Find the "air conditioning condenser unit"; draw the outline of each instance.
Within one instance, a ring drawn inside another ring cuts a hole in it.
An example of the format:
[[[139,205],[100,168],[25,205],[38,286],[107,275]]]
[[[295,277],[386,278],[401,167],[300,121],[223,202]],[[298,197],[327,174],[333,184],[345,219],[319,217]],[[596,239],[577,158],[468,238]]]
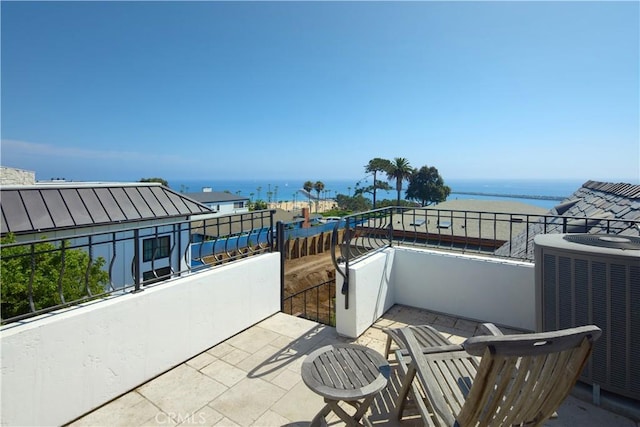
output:
[[[589,364],[584,370],[581,381],[595,386],[594,391],[602,389],[640,401],[640,237],[602,234],[547,234],[535,236],[536,321],[538,331],[548,331],[574,327],[594,323],[604,332],[595,345]]]

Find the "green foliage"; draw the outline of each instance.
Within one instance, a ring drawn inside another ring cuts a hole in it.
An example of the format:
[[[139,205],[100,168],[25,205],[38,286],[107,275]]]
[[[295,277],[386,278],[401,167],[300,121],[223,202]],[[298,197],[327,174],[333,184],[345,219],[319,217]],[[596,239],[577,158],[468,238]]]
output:
[[[336,198],[336,202],[339,209],[351,212],[361,212],[365,211],[370,210],[372,206],[371,201],[361,195],[362,194],[351,197],[343,194],[338,194]]]
[[[306,192],[310,193],[313,188],[314,185],[312,181],[307,181],[303,184],[303,188]]]
[[[419,206],[417,203],[405,200],[400,200],[399,205],[397,201],[398,200],[384,199],[379,201],[378,200],[378,204],[377,208],[381,208],[398,206],[403,207],[415,207]]]
[[[389,180],[395,180],[396,185],[397,197],[397,205],[400,205],[402,186],[403,181],[407,180],[408,181],[412,175],[413,169],[408,160],[404,158],[396,158],[390,163],[389,168],[386,172]]]
[[[391,163],[389,160],[380,158],[375,158],[370,160],[368,164],[365,167],[365,173],[372,173],[373,177],[373,185],[362,190],[365,192],[370,192],[373,197],[373,206],[374,210],[377,206],[376,199],[378,189],[386,190],[390,190],[391,188],[387,182],[378,180],[377,177],[378,172],[387,173],[391,168]]]
[[[385,181],[376,181],[376,185],[371,185],[366,187],[358,188],[355,190],[354,195],[365,194],[363,193],[375,195],[373,196],[375,197],[376,190],[383,190],[388,191],[392,190],[392,187]]]
[[[139,182],[154,182],[161,183],[163,186],[168,187],[169,187],[169,185],[167,181],[161,178],[157,177],[152,177],[154,178],[141,178]]]
[[[321,181],[317,181],[317,182],[313,184],[313,189],[318,193],[318,197],[319,199],[319,194],[324,190],[325,186],[325,184]]]
[[[422,166],[419,170],[413,172],[406,193],[406,197],[410,199],[419,201],[423,207],[428,205],[445,201],[451,192],[450,188],[444,184],[444,181],[435,167]]]
[[[312,185],[314,189],[317,193],[317,198],[319,202],[320,199],[320,193],[324,190],[325,186],[325,185],[322,181],[318,181]],[[316,214],[318,211],[318,204],[316,204]]]
[[[256,200],[253,204],[251,209],[249,210],[264,210],[268,209],[268,203],[262,200]]]
[[[29,283],[33,276],[32,292],[35,309],[38,310],[90,296],[87,291],[87,285],[92,295],[103,293],[109,281],[108,272],[101,270],[106,261],[101,257],[90,262],[89,255],[81,249],[70,249],[62,250],[51,243],[38,243],[31,245],[24,245],[8,247],[2,247],[0,265],[2,275],[0,279],[1,303],[1,314],[3,319],[16,316],[30,312],[29,293]],[[16,242],[14,236],[8,235],[0,241],[4,245]],[[59,285],[61,289],[64,301],[60,298]],[[68,242],[63,242],[61,246],[69,246]]]
[[[307,181],[303,183],[303,188],[307,193],[308,197],[309,205],[311,205],[311,190],[312,190],[314,185],[312,181]]]

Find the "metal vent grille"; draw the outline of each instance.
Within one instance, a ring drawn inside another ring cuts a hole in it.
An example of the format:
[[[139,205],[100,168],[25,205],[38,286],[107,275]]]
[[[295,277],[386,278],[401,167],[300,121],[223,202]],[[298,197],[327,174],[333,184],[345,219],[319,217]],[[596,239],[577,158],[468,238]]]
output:
[[[538,331],[548,331],[592,324],[599,326],[604,332],[594,347],[591,359],[581,377],[584,382],[599,385],[602,389],[634,399],[640,399],[640,310],[640,251],[631,249],[612,251],[610,247],[605,248],[600,245],[592,245],[591,250],[578,249],[566,242],[577,236],[563,235],[547,235],[536,239],[535,257]],[[639,243],[640,239],[631,237],[631,244]]]
[[[575,243],[593,246],[617,249],[640,249],[640,237],[630,236],[611,235],[601,234],[579,234],[573,235],[569,234],[562,237],[567,241]]]

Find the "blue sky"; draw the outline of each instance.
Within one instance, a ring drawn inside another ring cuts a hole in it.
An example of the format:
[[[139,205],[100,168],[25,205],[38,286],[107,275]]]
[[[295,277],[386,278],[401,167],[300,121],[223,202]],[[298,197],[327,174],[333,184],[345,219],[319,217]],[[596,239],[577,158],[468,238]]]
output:
[[[446,179],[483,178],[637,180],[640,176],[639,2],[211,2],[1,2],[2,165],[37,171],[37,179],[60,177],[77,180],[134,180],[152,175],[173,179],[295,178],[334,179],[361,177],[370,158],[406,157],[414,167],[435,166]]]

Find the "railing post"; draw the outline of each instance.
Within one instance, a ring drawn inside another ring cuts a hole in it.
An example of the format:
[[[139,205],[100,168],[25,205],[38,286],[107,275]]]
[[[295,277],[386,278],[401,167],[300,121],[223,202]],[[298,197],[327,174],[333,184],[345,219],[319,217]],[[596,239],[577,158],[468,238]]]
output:
[[[394,225],[394,217],[393,215],[394,209],[389,209],[390,214],[390,218],[388,230],[389,247],[393,246],[392,245],[394,232],[393,223]]]
[[[139,233],[139,229],[134,229],[134,251],[133,262],[134,284],[134,293],[141,291],[140,285],[141,287],[140,278],[140,250]]]
[[[276,239],[277,247],[280,253],[280,284],[281,286],[280,311],[284,312],[284,306],[285,284],[285,264],[286,254],[284,242],[284,224],[281,220],[276,223]]]

